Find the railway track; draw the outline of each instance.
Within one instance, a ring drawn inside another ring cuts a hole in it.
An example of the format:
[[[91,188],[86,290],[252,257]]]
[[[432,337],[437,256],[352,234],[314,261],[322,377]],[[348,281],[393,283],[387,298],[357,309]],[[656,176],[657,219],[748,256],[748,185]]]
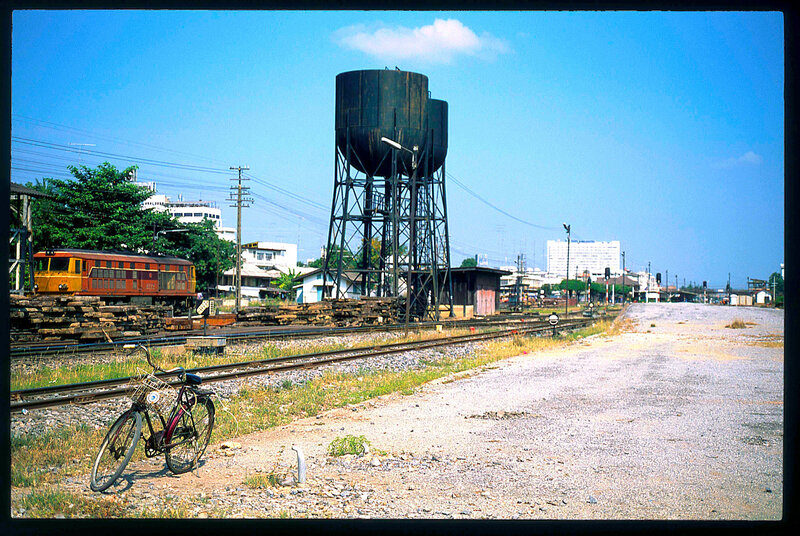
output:
[[[196,336],[202,332],[193,331],[177,335],[118,339],[112,342],[96,343],[80,343],[68,342],[21,344],[10,347],[10,357],[12,361],[30,357],[37,357],[86,354],[114,351],[128,344],[145,344],[151,347],[179,346],[185,344],[187,337]],[[213,329],[211,336],[224,336],[229,342],[238,342],[263,339],[295,339],[334,335],[366,333],[381,331],[397,331],[406,329],[404,324],[392,324],[390,325],[333,328],[329,327],[316,327],[289,329],[282,327],[249,329],[245,328],[233,329]],[[546,319],[528,316],[508,315],[502,318],[489,320],[422,322],[411,324],[411,329],[434,329],[436,325],[443,325],[448,328],[465,327],[490,327],[526,323],[541,325],[546,324]],[[575,314],[562,319],[580,318],[580,314]]]
[[[386,344],[360,348],[312,353],[195,368],[186,371],[203,375],[203,382],[210,383],[252,376],[305,368],[312,368],[332,363],[437,347],[447,346],[519,335],[533,335],[552,332],[553,327],[548,325],[514,327],[491,331],[429,340]],[[101,380],[76,384],[16,390],[11,392],[10,412],[16,412],[75,404],[87,404],[127,395],[132,376],[108,380]],[[567,320],[558,325],[559,332],[584,327],[594,322],[593,318]],[[177,378],[167,379],[175,374],[157,373],[159,377],[173,386],[180,383]]]

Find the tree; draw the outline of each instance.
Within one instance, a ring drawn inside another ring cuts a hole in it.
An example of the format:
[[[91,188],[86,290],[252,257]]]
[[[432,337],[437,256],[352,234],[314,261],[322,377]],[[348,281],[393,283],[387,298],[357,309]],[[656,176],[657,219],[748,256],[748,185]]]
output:
[[[150,196],[148,190],[129,181],[129,176],[136,166],[120,171],[106,161],[95,169],[84,166],[68,166],[75,179],[71,180],[51,179],[27,186],[54,195],[54,200],[47,199],[35,204],[32,216],[37,231],[34,235],[34,247],[38,250],[57,248],[102,249],[125,249],[135,251],[146,248],[152,237],[149,227],[154,220],[153,213],[142,214],[141,203]]]
[[[558,288],[562,290],[571,291],[576,297],[580,292],[584,292],[586,289],[586,283],[580,280],[571,279],[569,280],[562,280],[558,287]],[[569,292],[566,293],[567,297],[569,297]]]
[[[473,257],[468,257],[463,260],[460,266],[461,267],[477,267],[477,260]]]
[[[328,267],[329,271],[336,271],[338,267],[340,247],[334,245],[329,253],[330,257]],[[346,250],[343,256],[342,265],[343,270],[353,268],[356,266],[356,259],[350,250]],[[323,256],[308,263],[309,267],[324,268],[325,257]]]
[[[201,289],[216,288],[219,274],[235,266],[235,245],[227,240],[220,239],[214,231],[214,224],[209,220],[205,220],[201,223],[182,223],[173,217],[160,230],[167,230],[186,229],[185,232],[164,233],[159,235],[150,252],[160,254],[174,256],[187,259],[194,263],[196,272],[197,288]]]
[[[292,298],[294,295],[293,287],[299,281],[299,274],[290,269],[289,268],[288,273],[282,273],[280,277],[275,281],[276,285],[280,288],[287,291]]]
[[[769,277],[768,281],[769,289],[771,290],[774,283],[775,287],[776,294],[783,294],[784,290],[784,280],[781,276],[779,272],[773,272]]]

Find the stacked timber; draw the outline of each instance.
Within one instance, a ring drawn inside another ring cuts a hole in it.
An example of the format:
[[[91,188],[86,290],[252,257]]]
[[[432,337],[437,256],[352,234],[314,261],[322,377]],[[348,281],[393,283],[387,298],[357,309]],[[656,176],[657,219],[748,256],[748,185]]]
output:
[[[335,299],[312,303],[286,305],[266,307],[251,307],[243,308],[238,314],[236,323],[247,325],[311,325],[348,327],[353,326],[386,324],[395,322],[399,318],[396,302],[393,298],[363,298],[359,299]]]
[[[122,337],[134,337],[156,333],[164,329],[165,319],[171,308],[163,306],[119,305],[106,305],[99,297],[87,296],[35,296],[31,297],[10,295],[10,332],[12,342],[62,341],[71,340],[82,342],[89,342],[101,340],[112,340]]]
[[[237,325],[278,325],[277,317],[279,313],[279,307],[276,305],[265,305],[267,306],[249,307],[242,308],[236,315],[236,321]]]

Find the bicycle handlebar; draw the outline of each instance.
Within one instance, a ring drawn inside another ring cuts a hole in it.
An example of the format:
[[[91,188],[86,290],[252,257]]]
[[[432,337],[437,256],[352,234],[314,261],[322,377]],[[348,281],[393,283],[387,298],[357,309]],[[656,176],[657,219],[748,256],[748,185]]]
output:
[[[149,365],[156,371],[166,372],[158,366],[153,363],[151,359],[151,354],[148,348],[144,346],[144,345],[140,343],[134,344],[127,344],[122,347],[126,349],[133,348],[133,349],[140,348],[145,352],[146,359]]]
[[[153,367],[154,371],[159,371],[168,374],[175,373],[177,372],[182,381],[185,373],[183,367],[176,367],[169,370],[165,370],[153,363],[151,357],[152,357],[149,349],[142,344],[138,343],[134,345],[125,345],[124,348],[141,348],[145,353],[146,359],[149,365]]]

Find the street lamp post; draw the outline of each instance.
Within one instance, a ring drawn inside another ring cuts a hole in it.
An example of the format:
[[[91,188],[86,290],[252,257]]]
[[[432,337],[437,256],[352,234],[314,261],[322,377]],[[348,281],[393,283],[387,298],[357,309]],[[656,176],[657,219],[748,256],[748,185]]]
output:
[[[625,253],[623,250],[622,254],[623,264],[622,281],[621,294],[622,300],[622,305],[626,304],[625,303],[625,296],[624,287],[626,271],[625,268]]]
[[[405,318],[405,327],[406,337],[408,334],[410,313],[412,268],[412,263],[416,254],[416,239],[415,235],[416,225],[416,197],[417,155],[419,148],[416,144],[413,149],[409,149],[403,146],[398,142],[385,137],[381,137],[380,141],[388,145],[396,150],[403,150],[412,154],[411,196],[411,204],[410,208],[411,216],[411,224],[409,236],[410,249],[407,253],[407,268]]]
[[[567,257],[566,283],[565,294],[565,319],[568,312],[569,286],[569,257],[571,230],[571,226],[563,222],[563,227],[565,228],[567,235],[568,240]]]

